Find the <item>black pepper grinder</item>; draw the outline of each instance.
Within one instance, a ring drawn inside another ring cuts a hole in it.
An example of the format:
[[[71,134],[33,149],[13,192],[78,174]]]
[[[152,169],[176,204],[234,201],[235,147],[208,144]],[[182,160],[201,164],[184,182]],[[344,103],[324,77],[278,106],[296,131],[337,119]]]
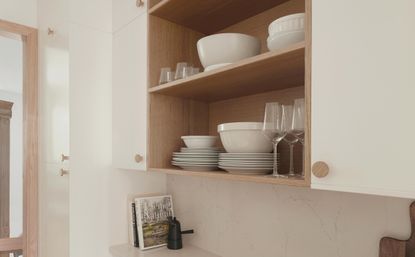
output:
[[[177,217],[168,217],[169,227],[168,238],[167,247],[168,249],[177,250],[182,248],[182,234],[190,234],[194,233],[194,230],[191,230],[181,231],[181,227],[180,222],[175,218]]]

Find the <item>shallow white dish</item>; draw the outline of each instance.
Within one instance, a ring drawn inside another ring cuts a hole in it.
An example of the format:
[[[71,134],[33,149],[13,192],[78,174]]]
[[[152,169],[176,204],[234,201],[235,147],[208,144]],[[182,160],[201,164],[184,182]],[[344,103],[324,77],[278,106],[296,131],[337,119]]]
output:
[[[269,36],[267,40],[267,45],[269,50],[272,51],[278,50],[285,47],[304,41],[305,37],[305,35],[304,31],[292,31],[290,32],[285,32],[276,34],[272,36]]]
[[[220,148],[183,148],[185,147],[181,148],[181,152],[184,153],[219,153],[221,151]]]
[[[197,171],[213,171],[218,169],[218,167],[216,166],[201,166],[195,165],[191,164],[193,165],[174,165],[184,169],[182,170]]]
[[[218,163],[218,159],[214,159],[200,158],[173,158],[173,161],[177,162],[181,162],[198,163]]]
[[[219,155],[222,157],[254,157],[252,158],[261,157],[268,157],[273,158],[273,153],[220,153]]]
[[[206,72],[217,69],[224,67],[232,63],[222,63],[220,64],[211,65],[205,68],[204,71]]]
[[[271,140],[263,134],[262,129],[262,122],[235,122],[233,123],[227,123],[218,125],[218,130],[223,145],[226,151],[233,154],[238,153],[270,153],[273,148]]]
[[[207,148],[212,147],[215,145],[217,138],[217,136],[182,136],[181,138],[184,142],[187,147],[190,148]]]
[[[201,39],[197,43],[197,48],[200,60],[204,68],[206,68],[212,65],[227,63],[233,63],[241,60],[247,58],[260,54],[261,43],[259,39],[246,34],[234,33],[221,33],[208,36]]]
[[[305,14],[303,13],[297,13],[295,14],[288,15],[277,19],[270,24],[268,28],[269,35],[274,35],[278,33],[289,31],[293,31],[300,30],[304,31],[304,24]]]
[[[173,152],[173,156],[197,156],[195,157],[204,156],[210,156],[215,157],[219,156],[219,153],[215,152]]]

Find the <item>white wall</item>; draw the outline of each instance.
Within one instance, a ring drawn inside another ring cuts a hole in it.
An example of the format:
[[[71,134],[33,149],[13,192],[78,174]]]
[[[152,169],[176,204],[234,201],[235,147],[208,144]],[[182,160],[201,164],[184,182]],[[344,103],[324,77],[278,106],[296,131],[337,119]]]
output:
[[[406,240],[410,234],[409,210],[410,200],[403,199],[314,190],[262,184],[223,181],[210,179],[168,176],[168,192],[172,193],[175,207],[175,213],[181,222],[183,229],[194,228],[196,234],[183,236],[195,244],[224,257],[304,257],[308,256],[319,257],[377,257],[379,240],[384,236],[392,236]]]
[[[109,245],[126,243],[128,239],[127,212],[127,194],[153,192],[165,192],[165,176],[133,171],[119,170],[111,168],[112,126],[112,83],[112,5],[111,0],[103,0],[89,1],[85,7],[85,2],[80,0],[73,0],[71,4],[69,40],[70,78],[70,150],[71,154],[70,173],[70,256],[74,257],[83,256],[97,256],[104,257],[109,256]]]
[[[12,109],[12,117],[10,123],[10,237],[19,236],[22,234],[23,212],[22,213],[23,203],[23,118],[22,80],[23,69],[22,60],[23,49],[21,41],[5,38],[0,36],[0,99],[14,103]]]
[[[12,22],[18,23],[24,25],[33,27],[37,27],[37,0],[0,0],[0,19],[6,20]]]

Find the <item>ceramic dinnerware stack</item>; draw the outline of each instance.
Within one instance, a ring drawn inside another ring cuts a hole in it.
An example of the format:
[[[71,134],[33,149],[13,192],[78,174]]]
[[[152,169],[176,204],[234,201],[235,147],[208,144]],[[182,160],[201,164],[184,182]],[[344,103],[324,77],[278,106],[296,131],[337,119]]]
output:
[[[172,165],[177,166],[185,170],[200,171],[206,171],[217,170],[218,166],[219,154],[221,150],[218,148],[214,147],[217,137],[215,136],[183,136],[182,138],[185,143],[186,147],[182,147],[180,152],[174,152],[172,159]]]
[[[288,46],[297,43],[304,41],[305,37],[304,27],[304,23],[305,13],[296,13],[298,14],[293,14],[282,17],[274,21],[270,24],[268,29],[269,35],[267,42],[268,49],[271,51],[277,50]]]
[[[218,125],[218,131],[223,145],[227,153],[219,153],[219,168],[223,169],[233,174],[253,175],[268,174],[273,170],[273,166],[274,160],[271,152],[273,148],[271,140],[262,133],[263,122],[235,122],[233,123],[226,123]]]
[[[271,173],[273,169],[273,165],[274,161],[272,153],[219,153],[219,168],[227,171],[232,174],[245,175],[260,175],[267,174]]]

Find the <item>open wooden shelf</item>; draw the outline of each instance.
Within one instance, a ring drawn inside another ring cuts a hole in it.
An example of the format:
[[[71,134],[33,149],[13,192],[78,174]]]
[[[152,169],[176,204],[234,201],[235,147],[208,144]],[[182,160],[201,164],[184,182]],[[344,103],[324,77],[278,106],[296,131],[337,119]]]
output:
[[[305,43],[303,42],[278,51],[268,52],[241,61],[222,68],[198,74],[188,78],[175,81],[162,85],[149,88],[148,92],[197,100],[206,102],[210,102],[254,94],[304,85],[305,55]]]
[[[195,30],[206,34],[210,34],[246,19],[257,14],[288,1],[289,0],[264,0],[258,1],[236,0],[163,0],[149,9],[149,14],[159,17]]]
[[[217,171],[189,171],[176,168],[149,168],[149,172],[161,172],[166,174],[186,176],[190,176],[203,177],[217,179],[237,181],[258,183],[271,184],[292,186],[305,187],[309,187],[310,183],[304,179],[288,178],[273,178],[268,176],[260,175],[239,175],[231,174],[227,172],[219,170]]]

